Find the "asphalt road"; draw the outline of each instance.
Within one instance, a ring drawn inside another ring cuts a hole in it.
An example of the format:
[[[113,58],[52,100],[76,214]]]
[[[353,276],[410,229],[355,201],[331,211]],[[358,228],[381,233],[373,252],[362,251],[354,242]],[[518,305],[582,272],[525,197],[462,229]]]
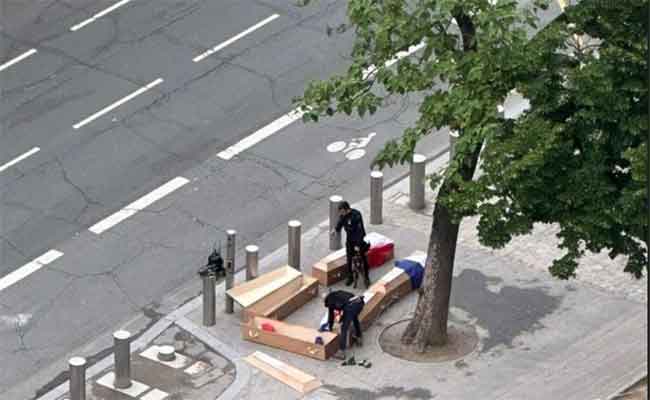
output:
[[[6,0],[1,4],[0,67],[0,302],[0,398],[5,399],[11,388],[22,385],[25,393],[35,393],[40,387],[31,380],[37,372],[59,364],[73,349],[116,328],[122,322],[157,305],[176,287],[190,282],[214,240],[223,239],[225,229],[238,229],[238,246],[256,242],[270,250],[286,241],[286,220],[300,218],[306,227],[323,219],[327,196],[337,193],[353,201],[367,195],[369,160],[387,138],[396,137],[415,115],[409,99],[398,99],[372,118],[361,121],[336,118],[319,125],[291,124],[227,161],[216,155],[291,111],[291,98],[301,94],[306,82],[344,70],[352,41],[352,32],[336,28],[345,23],[346,1],[320,1],[300,8],[287,1],[197,0],[67,1],[29,2]],[[213,205],[192,197],[180,199],[174,214],[165,214],[163,208],[152,211],[154,221],[127,220],[99,235],[87,229],[178,176],[188,177],[192,190],[209,192]],[[7,285],[7,277],[19,275],[36,258],[55,248],[62,256]],[[183,235],[181,213],[206,229],[182,246],[168,243]],[[421,145],[423,153],[434,154],[447,145],[446,135],[435,135]],[[249,29],[249,33],[195,63],[192,59]],[[329,151],[325,148],[336,141],[344,151]],[[396,169],[386,172],[386,181],[404,171]],[[202,178],[209,178],[216,185],[201,187]]]

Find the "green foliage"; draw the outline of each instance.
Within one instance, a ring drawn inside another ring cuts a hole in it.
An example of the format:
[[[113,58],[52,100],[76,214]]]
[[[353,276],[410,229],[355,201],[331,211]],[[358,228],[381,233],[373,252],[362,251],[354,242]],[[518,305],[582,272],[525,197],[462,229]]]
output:
[[[456,222],[468,215],[479,215],[478,235],[483,244],[497,248],[505,246],[514,236],[529,233],[535,223],[557,223],[560,227],[559,239],[566,254],[551,265],[550,273],[561,278],[571,278],[584,251],[609,250],[612,257],[622,254],[630,256],[625,270],[640,277],[647,262],[647,242],[645,178],[645,143],[648,128],[646,63],[647,3],[637,0],[614,2],[583,0],[531,39],[531,33],[539,29],[535,12],[547,5],[537,0],[527,9],[510,0],[439,0],[349,0],[348,17],[356,33],[352,63],[346,73],[310,83],[299,102],[307,122],[338,113],[365,115],[375,113],[388,97],[415,92],[423,95],[419,119],[397,140],[389,140],[373,161],[380,168],[409,162],[419,139],[445,126],[461,132],[455,147],[455,157],[443,175],[431,177],[431,186],[445,185],[437,201],[450,210]],[[515,121],[500,118],[495,109],[514,87],[531,101],[531,109]],[[422,51],[386,66],[393,56],[419,43],[425,43]],[[472,181],[473,156],[483,145],[481,175]],[[575,35],[585,34],[598,40],[575,47]]]

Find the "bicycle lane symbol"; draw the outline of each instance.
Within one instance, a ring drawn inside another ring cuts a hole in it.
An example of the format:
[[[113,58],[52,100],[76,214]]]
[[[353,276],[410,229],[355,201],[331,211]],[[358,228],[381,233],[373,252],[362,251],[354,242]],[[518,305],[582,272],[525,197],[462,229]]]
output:
[[[336,141],[329,144],[326,148],[328,152],[333,153],[343,152],[347,160],[356,160],[362,158],[367,153],[364,149],[369,143],[376,134],[376,132],[370,132],[367,137],[362,137],[352,138],[349,143],[342,141]]]

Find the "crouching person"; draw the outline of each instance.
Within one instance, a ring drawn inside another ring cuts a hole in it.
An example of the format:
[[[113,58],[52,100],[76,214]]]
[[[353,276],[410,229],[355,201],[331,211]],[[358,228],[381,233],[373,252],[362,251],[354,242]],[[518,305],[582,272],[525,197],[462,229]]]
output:
[[[346,353],[348,334],[351,323],[354,328],[354,336],[360,346],[362,335],[359,316],[363,309],[364,305],[363,297],[344,291],[333,291],[326,296],[325,301],[325,305],[328,309],[328,328],[332,332],[334,321],[334,312],[338,311],[342,313],[341,320],[341,328],[339,336],[340,350],[333,357],[342,360],[346,360]]]

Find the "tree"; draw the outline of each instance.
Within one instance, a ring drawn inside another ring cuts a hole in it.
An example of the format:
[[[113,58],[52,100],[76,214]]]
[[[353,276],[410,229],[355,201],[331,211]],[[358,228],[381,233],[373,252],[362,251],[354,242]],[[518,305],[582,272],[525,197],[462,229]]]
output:
[[[345,74],[309,84],[300,100],[305,120],[317,121],[320,117],[341,112],[374,113],[387,97],[420,91],[424,96],[415,125],[405,130],[400,140],[388,141],[373,163],[380,168],[410,161],[418,139],[445,125],[459,133],[454,157],[443,175],[432,178],[432,184],[438,187],[423,282],[413,319],[405,330],[402,342],[422,352],[429,345],[443,345],[447,339],[447,323],[457,236],[462,217],[479,214],[478,235],[482,244],[497,248],[505,245],[514,236],[529,233],[535,222],[558,223],[566,255],[552,264],[551,273],[562,278],[573,276],[578,259],[585,250],[611,249],[611,255],[630,255],[626,269],[639,277],[647,259],[647,243],[641,243],[647,229],[638,217],[647,203],[643,190],[641,161],[644,113],[641,107],[648,82],[643,76],[643,44],[627,42],[628,35],[643,38],[647,23],[631,15],[644,7],[641,0],[628,0],[606,8],[604,1],[573,8],[529,42],[537,27],[536,13],[541,3],[525,8],[510,0],[419,0],[413,3],[400,0],[350,0],[348,14],[356,30],[352,64]],[[496,110],[514,87],[531,100],[531,109],[516,121],[506,120]],[[574,49],[568,39],[587,32],[599,44],[588,51]],[[422,54],[397,61],[395,68],[388,68],[392,56],[422,41]],[[611,22],[623,20],[631,22],[618,28]],[[480,173],[475,178],[479,157],[483,160]]]

